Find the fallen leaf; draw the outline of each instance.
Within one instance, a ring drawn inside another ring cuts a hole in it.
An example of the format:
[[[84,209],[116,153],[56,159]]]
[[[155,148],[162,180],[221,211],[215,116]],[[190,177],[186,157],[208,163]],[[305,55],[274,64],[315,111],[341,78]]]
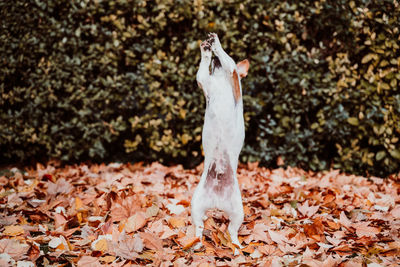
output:
[[[101,239],[96,241],[95,241],[93,246],[92,246],[94,250],[99,251],[100,251],[104,252],[108,250],[107,241],[106,239]]]
[[[201,240],[197,237],[189,237],[185,236],[178,239],[179,244],[181,245],[183,250],[185,250],[191,247],[195,244]]]
[[[268,230],[268,232],[270,236],[271,240],[278,244],[282,244],[281,245],[285,244],[285,242],[288,242],[287,238],[283,235],[281,233],[270,230]]]
[[[380,233],[380,229],[376,227],[372,227],[368,226],[370,222],[366,221],[368,222],[365,222],[357,223],[353,225],[356,230],[356,233],[358,237],[364,237],[362,236],[371,237],[376,237],[376,234]]]
[[[122,257],[122,258],[134,260],[135,259],[139,256],[137,252],[142,252],[144,247],[142,240],[139,235],[136,234],[134,237],[131,237],[125,234],[126,233],[122,233],[117,241],[111,240],[113,241],[109,241],[110,246],[110,250],[114,252],[116,256]]]
[[[186,223],[186,219],[182,217],[170,217],[168,220],[169,224],[175,228],[179,228],[184,227]]]
[[[395,219],[400,219],[400,205],[396,205],[392,210],[390,213]]]
[[[29,249],[29,245],[21,243],[16,240],[12,239],[4,239],[0,240],[0,254],[5,253],[12,257],[15,260],[19,260],[23,258],[25,256]]]
[[[10,226],[5,226],[4,228],[3,235],[14,236],[20,235],[24,234],[24,230],[21,226],[17,225],[14,225]]]
[[[262,257],[262,254],[258,251],[260,250],[255,249],[253,253],[250,254],[250,257],[254,259],[257,259]]]
[[[173,204],[169,204],[166,206],[168,210],[169,210],[171,214],[179,215],[180,214],[185,210],[184,206],[180,205]]]
[[[153,204],[153,205],[147,208],[146,211],[146,218],[157,216],[157,215],[159,211],[160,210],[158,206]]]
[[[163,249],[162,244],[162,240],[150,233],[146,233],[142,232],[139,234],[142,239],[144,243],[147,248],[156,250],[157,251],[162,251]]]
[[[106,263],[109,264],[113,262],[113,260],[114,262],[116,258],[117,257],[113,256],[108,255],[108,256],[99,257],[101,258],[99,259],[102,263]]]
[[[134,232],[145,226],[147,222],[145,214],[142,212],[138,212],[133,215],[134,216],[129,217],[125,225],[125,228],[124,228],[127,233]]]
[[[352,223],[347,217],[344,212],[343,210],[340,214],[340,222],[344,227],[349,228],[351,227]]]
[[[98,267],[102,266],[97,257],[87,256],[82,256],[79,260],[77,264],[78,267]]]
[[[47,193],[50,195],[63,194],[68,194],[73,190],[73,186],[67,181],[63,178],[62,178],[58,180],[57,179],[56,183],[49,182],[48,185]]]
[[[318,211],[319,207],[320,206],[309,206],[308,201],[307,199],[303,205],[297,205],[298,209],[303,215],[308,217],[310,218]]]

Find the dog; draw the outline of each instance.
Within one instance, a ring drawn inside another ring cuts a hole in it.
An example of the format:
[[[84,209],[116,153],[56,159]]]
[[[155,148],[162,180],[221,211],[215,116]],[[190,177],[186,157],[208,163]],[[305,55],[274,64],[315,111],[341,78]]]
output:
[[[202,137],[202,143],[205,157],[204,162],[204,169],[191,201],[191,212],[192,220],[195,226],[195,234],[201,241],[207,210],[216,208],[223,211],[228,215],[230,222],[228,228],[232,243],[241,249],[242,247],[238,239],[238,231],[244,219],[243,205],[237,175],[238,158],[244,142],[245,134],[242,93],[240,79],[246,76],[249,68],[249,63],[247,59],[235,64],[234,60],[223,50],[218,37],[216,33],[210,33],[207,40],[200,44],[201,56],[200,65],[196,77],[199,87],[203,90],[206,101],[206,107]],[[198,249],[203,244],[199,243],[194,247]]]

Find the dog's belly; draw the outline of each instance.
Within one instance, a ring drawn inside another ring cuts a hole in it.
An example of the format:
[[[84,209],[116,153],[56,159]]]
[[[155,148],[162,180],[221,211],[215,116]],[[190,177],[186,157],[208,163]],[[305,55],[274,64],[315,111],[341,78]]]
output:
[[[230,160],[237,160],[239,154],[244,142],[244,125],[243,116],[240,110],[232,110],[231,115],[218,114],[213,112],[212,110],[208,110],[206,114],[202,135],[202,142],[206,161],[210,158],[219,158],[223,153],[227,153]]]
[[[240,110],[233,109],[228,115],[212,113],[212,109],[207,112],[203,129],[203,147],[205,155],[205,168],[204,173],[206,171],[205,188],[210,194],[210,201],[213,201],[212,206],[219,209],[225,210],[227,207],[218,206],[221,201],[230,197],[235,187],[236,179],[236,172],[239,154],[243,144],[244,138],[244,125],[242,112],[240,107],[235,107]]]

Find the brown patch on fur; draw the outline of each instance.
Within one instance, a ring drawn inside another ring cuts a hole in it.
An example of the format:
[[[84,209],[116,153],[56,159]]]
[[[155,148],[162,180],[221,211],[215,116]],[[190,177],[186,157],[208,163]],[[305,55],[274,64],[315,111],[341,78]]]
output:
[[[233,93],[235,100],[236,104],[238,102],[241,96],[240,88],[240,84],[239,77],[236,70],[234,70],[232,75],[233,83]]]
[[[237,64],[238,71],[241,78],[242,78],[246,77],[248,72],[249,66],[249,61],[246,59],[242,61]]]
[[[231,167],[229,164],[228,155],[225,154],[225,157],[222,164],[224,165],[223,168],[224,172],[222,173],[218,173],[217,170],[217,166],[216,161],[213,162],[208,170],[207,175],[206,182],[205,186],[213,191],[218,194],[222,194],[225,190],[233,185],[233,172]]]

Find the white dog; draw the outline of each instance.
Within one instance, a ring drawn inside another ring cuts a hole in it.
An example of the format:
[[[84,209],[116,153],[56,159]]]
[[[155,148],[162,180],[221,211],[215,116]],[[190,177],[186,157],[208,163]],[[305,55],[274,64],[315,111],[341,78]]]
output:
[[[243,221],[244,216],[242,200],[237,178],[238,157],[244,142],[245,132],[244,126],[242,92],[240,78],[247,75],[249,64],[248,60],[242,61],[236,65],[233,59],[224,51],[216,34],[211,33],[206,41],[201,43],[201,60],[197,76],[197,82],[204,92],[206,100],[206,107],[204,125],[202,135],[202,142],[205,155],[204,170],[191,202],[192,209],[191,213],[197,236],[201,239],[204,226],[205,214],[207,210],[215,208],[222,210],[227,214],[230,220],[228,230],[233,244],[241,248],[238,238],[238,231]],[[212,53],[215,54],[212,60]]]

